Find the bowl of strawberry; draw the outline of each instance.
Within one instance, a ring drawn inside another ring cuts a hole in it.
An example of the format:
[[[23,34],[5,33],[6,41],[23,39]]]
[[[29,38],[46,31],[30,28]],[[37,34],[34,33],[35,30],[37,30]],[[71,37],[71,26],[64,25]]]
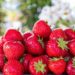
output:
[[[33,75],[75,75],[75,32],[74,30],[69,28],[70,29],[61,30],[63,29],[57,28],[53,30],[52,30],[46,22],[42,20],[40,20],[36,22],[33,27],[31,32],[26,32],[22,34],[17,30],[13,29],[11,29],[7,30],[7,31],[0,39],[0,68],[1,74],[6,75],[25,75],[23,74],[28,75],[26,74]]]

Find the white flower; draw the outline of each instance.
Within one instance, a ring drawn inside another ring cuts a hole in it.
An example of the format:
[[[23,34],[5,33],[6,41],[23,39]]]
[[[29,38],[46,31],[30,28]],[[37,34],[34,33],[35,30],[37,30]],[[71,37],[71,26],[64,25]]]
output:
[[[75,30],[75,24],[73,24],[69,26],[71,27],[69,28],[73,28],[71,29]]]
[[[41,12],[42,13],[44,13],[49,14],[50,12],[50,6],[47,6],[43,7],[43,8]]]
[[[55,26],[58,20],[59,22],[60,18],[64,20],[69,20],[70,22],[74,22],[75,20],[75,9],[72,9],[70,6],[71,4],[69,0],[52,0],[52,4],[54,5],[50,6],[47,6],[43,7],[43,8],[39,16],[39,19],[43,20],[48,22],[48,23],[51,27],[51,28],[55,27]],[[60,27],[62,27],[64,29],[67,27],[63,25],[60,25]],[[74,0],[72,0],[72,1],[73,1]],[[60,24],[61,24],[61,23],[60,22]]]
[[[55,5],[57,5],[61,3],[61,0],[52,0],[52,4]]]
[[[70,15],[72,16],[73,20],[75,20],[75,9],[73,9]]]

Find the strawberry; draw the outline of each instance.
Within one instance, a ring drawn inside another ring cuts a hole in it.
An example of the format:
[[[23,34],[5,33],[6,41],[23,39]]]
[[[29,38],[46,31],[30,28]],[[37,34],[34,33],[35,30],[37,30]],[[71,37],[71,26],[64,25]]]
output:
[[[3,49],[4,48],[0,47],[0,54],[3,54],[4,55]]]
[[[27,32],[23,34],[24,44],[27,51],[27,49],[26,42],[29,37],[33,37],[34,39],[38,39],[37,38],[34,34],[33,32]]]
[[[24,47],[22,43],[18,41],[8,41],[4,43],[3,48],[5,55],[7,58],[8,59],[19,59],[24,53]]]
[[[34,55],[40,55],[44,53],[44,45],[43,41],[35,37],[35,35],[33,35],[29,37],[28,38],[25,42],[25,46],[27,47],[27,52]]]
[[[48,70],[47,69],[47,64],[46,64],[44,59],[40,57],[37,57],[33,58],[30,62],[29,66],[29,70],[32,75],[47,75]]]
[[[48,63],[49,70],[53,72],[53,73],[57,75],[61,75],[63,72],[64,74],[64,72],[66,68],[66,63],[63,58],[52,58],[54,59],[50,59]]]
[[[67,29],[64,31],[68,38],[68,40],[70,40],[75,39],[75,31],[72,29]]]
[[[3,47],[3,43],[4,45],[3,38],[4,37],[0,37],[0,47],[4,48]]]
[[[68,45],[69,49],[70,49],[70,53],[75,56],[75,39],[73,40],[71,40]]]
[[[45,60],[45,62],[47,65],[48,67],[48,63],[49,59],[48,55],[42,55],[38,57],[42,57],[43,60]],[[49,73],[49,68],[47,69],[48,71]]]
[[[62,39],[67,40],[67,37],[65,33],[62,29],[56,29],[54,30],[53,30],[50,36],[50,39],[53,40],[57,40],[59,38],[64,38]]]
[[[9,29],[5,34],[3,38],[3,40],[4,42],[9,41],[23,41],[23,38],[20,32],[14,29]]]
[[[15,60],[9,60],[4,66],[3,71],[3,75],[23,75],[23,66],[19,61]]]
[[[23,38],[25,42],[29,37],[35,36],[34,37],[34,39],[38,39],[37,38],[34,34],[33,32],[27,32],[23,34]]]
[[[44,39],[43,41],[44,43],[44,47],[46,53],[46,47],[49,40],[50,39]]]
[[[2,71],[4,66],[4,55],[1,55],[0,53],[0,71]]]
[[[27,54],[24,56],[23,63],[25,73],[29,73],[29,64],[31,59],[33,58],[32,55],[28,54]]]
[[[0,47],[0,70],[2,71],[4,64],[4,53],[2,47]]]
[[[67,71],[68,75],[75,75],[75,57],[69,61],[67,67]]]
[[[45,61],[48,65],[48,63],[49,57],[46,55],[42,55],[39,57],[42,57]]]
[[[32,35],[35,35],[31,32],[27,32],[23,34],[23,38],[25,42],[28,38],[29,37]]]
[[[45,38],[49,37],[50,33],[51,33],[51,29],[50,28],[45,21],[41,20],[40,20],[36,22],[33,27],[32,31],[38,36],[43,37],[41,38]]]
[[[66,56],[64,58],[67,63],[72,57],[72,56],[69,51],[66,53]]]
[[[67,44],[69,43],[61,38],[59,38],[58,41],[54,40],[49,40],[46,47],[46,52],[48,55],[48,56],[52,57],[56,57],[65,56],[68,51],[67,52],[68,49]]]

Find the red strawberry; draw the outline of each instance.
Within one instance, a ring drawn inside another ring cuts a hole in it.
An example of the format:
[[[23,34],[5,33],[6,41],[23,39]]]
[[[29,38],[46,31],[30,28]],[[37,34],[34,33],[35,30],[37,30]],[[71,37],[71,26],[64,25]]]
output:
[[[68,45],[70,50],[71,54],[75,56],[75,39],[73,40],[71,40]]]
[[[4,52],[6,57],[8,58],[6,59],[19,59],[24,53],[24,47],[22,43],[18,41],[9,41],[5,42],[5,43],[3,47]]]
[[[23,37],[25,42],[29,37],[34,37],[34,39],[38,39],[37,38],[34,34],[35,33],[30,32],[25,32],[27,33],[24,33]]]
[[[38,38],[34,35],[35,34],[31,32],[27,32],[23,34],[24,44],[27,51],[26,44],[26,42],[29,37],[34,37],[32,38],[36,39]]]
[[[35,35],[31,32],[27,32],[23,34],[23,38],[25,42],[28,38],[29,37],[33,35]]]
[[[40,57],[35,57],[37,58],[34,58],[30,61],[29,68],[31,74],[34,75],[47,75],[48,70],[47,69],[47,64],[46,64],[44,59]]]
[[[48,65],[48,63],[49,57],[46,55],[42,55],[39,57],[42,57],[45,61]]]
[[[75,31],[72,29],[67,29],[63,32],[65,32],[68,38],[68,40],[70,40],[75,39]]]
[[[64,58],[67,63],[72,57],[72,55],[68,52],[67,52],[65,57]]]
[[[18,31],[14,29],[9,29],[4,36],[3,39],[4,42],[9,41],[22,41],[23,40],[22,36],[19,31]]]
[[[37,40],[39,38],[32,32],[27,32],[23,34],[24,44],[26,44],[24,43],[28,40],[27,39],[31,37]]]
[[[0,47],[0,70],[2,71],[4,64],[4,53],[2,47]]]
[[[62,38],[59,38],[58,41],[54,40],[49,40],[47,45],[46,52],[48,55],[48,56],[52,57],[56,57],[65,56],[67,52],[67,47],[68,49],[67,44],[68,42],[63,40]]]
[[[48,66],[48,63],[49,59],[48,55],[41,55],[40,57],[44,58],[42,59],[46,61],[45,62],[47,65]],[[48,67],[48,72],[49,72],[49,68]]]
[[[48,64],[49,70],[53,72],[54,74],[59,75],[60,75],[65,71],[66,67],[66,61],[65,63],[64,59],[60,58],[52,58],[54,59],[50,59]]]
[[[25,42],[25,44],[27,48],[28,53],[35,55],[40,55],[44,53],[44,43],[41,41],[43,40],[37,39],[36,40],[34,36],[30,36]]]
[[[3,49],[4,48],[0,47],[0,54],[4,54]]]
[[[3,43],[4,44],[3,40],[3,36],[1,37],[0,38],[0,47],[4,48],[3,47]]]
[[[75,75],[75,58],[73,58],[73,59],[69,61],[67,67],[67,71],[68,75]]]
[[[15,60],[10,60],[4,65],[3,74],[4,75],[23,75],[23,66],[19,61]]]
[[[4,66],[4,55],[1,55],[0,53],[0,71],[2,71]]]
[[[54,30],[53,30],[50,36],[50,39],[55,40],[57,40],[59,38],[64,38],[62,39],[67,40],[67,37],[65,33],[62,29],[56,29]]]
[[[46,47],[49,40],[50,39],[46,39],[42,40],[44,41],[44,48],[46,52]]]
[[[51,33],[51,29],[50,28],[45,21],[41,20],[40,20],[36,22],[33,27],[33,32],[38,36],[43,37],[41,38],[45,38],[49,37],[50,33]]]
[[[23,64],[25,73],[28,73],[29,71],[29,64],[31,59],[33,58],[32,55],[28,54],[27,53],[24,57]]]

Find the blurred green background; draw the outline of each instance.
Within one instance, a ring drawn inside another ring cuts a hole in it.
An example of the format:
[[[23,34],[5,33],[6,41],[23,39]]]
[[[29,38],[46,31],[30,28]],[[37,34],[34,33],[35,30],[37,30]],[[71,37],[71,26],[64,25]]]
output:
[[[12,12],[11,14],[11,18],[13,14],[16,18],[17,16],[14,12],[17,11],[18,11],[22,14],[18,17],[18,21],[19,19],[22,23],[23,29],[23,33],[25,31],[24,28],[27,27],[27,29],[32,29],[33,24],[38,20],[38,16],[43,6],[47,5],[51,5],[51,0],[0,0],[0,35],[3,35],[5,31],[5,27],[6,23],[5,25],[7,18],[6,17],[10,16],[9,13],[10,12]],[[17,13],[18,15],[20,14],[18,13]],[[15,18],[11,19],[12,20]]]

